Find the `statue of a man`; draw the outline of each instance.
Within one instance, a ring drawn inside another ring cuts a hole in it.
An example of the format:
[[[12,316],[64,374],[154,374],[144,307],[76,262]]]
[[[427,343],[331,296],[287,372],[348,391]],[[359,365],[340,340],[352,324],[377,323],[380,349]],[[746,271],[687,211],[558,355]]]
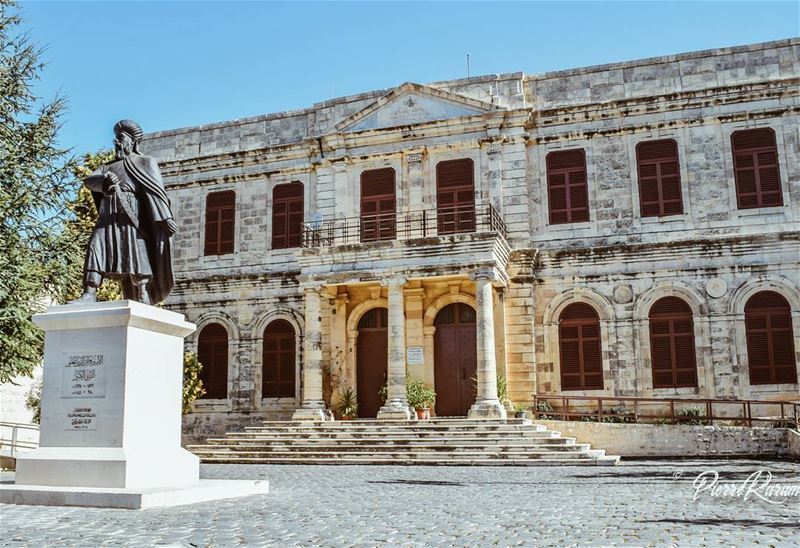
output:
[[[98,219],[89,243],[84,270],[84,293],[76,302],[92,302],[96,300],[96,293],[104,278],[120,280],[125,298],[148,304],[155,304],[165,299],[172,290],[174,283],[171,260],[170,239],[177,229],[156,159],[139,154],[138,146],[143,134],[141,127],[133,120],[121,120],[114,126],[116,159],[100,167],[84,180],[85,186],[91,190],[98,210]]]

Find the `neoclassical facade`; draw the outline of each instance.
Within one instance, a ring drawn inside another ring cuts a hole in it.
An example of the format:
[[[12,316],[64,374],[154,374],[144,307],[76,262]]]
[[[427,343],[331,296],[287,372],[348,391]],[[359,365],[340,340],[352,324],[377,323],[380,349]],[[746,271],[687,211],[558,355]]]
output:
[[[506,379],[513,402],[530,402],[534,394],[763,399],[798,399],[800,336],[800,40],[794,39],[534,75],[504,74],[393,88],[325,101],[305,109],[146,135],[142,148],[159,161],[181,230],[173,242],[177,286],[166,305],[199,325],[186,344],[200,354],[207,393],[186,419],[186,430],[199,437],[275,418],[322,419],[345,385],[357,393],[361,417],[408,417],[404,380],[409,375],[436,389],[436,415],[498,417],[506,412],[497,395],[497,378]],[[386,402],[377,394],[386,385]]]

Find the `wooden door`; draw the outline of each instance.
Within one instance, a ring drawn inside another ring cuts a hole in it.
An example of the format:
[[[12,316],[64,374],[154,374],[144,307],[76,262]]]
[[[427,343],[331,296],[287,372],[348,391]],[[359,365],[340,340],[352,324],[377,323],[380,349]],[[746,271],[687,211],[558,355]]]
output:
[[[388,310],[384,308],[375,308],[365,313],[359,322],[358,329],[356,363],[356,370],[358,413],[359,417],[366,418],[375,418],[381,405],[379,397],[379,392],[387,380],[388,356]]]
[[[392,168],[364,171],[361,176],[361,241],[392,240],[396,235],[396,212],[395,173]]]
[[[476,375],[477,362],[475,312],[469,305],[457,303],[447,306],[438,312],[434,323],[436,330],[434,336],[434,376],[437,399],[435,407],[437,416],[466,416],[475,399],[476,386],[473,379]]]
[[[475,232],[474,167],[472,160],[468,159],[460,159],[437,163],[437,229],[439,235],[469,232]]]

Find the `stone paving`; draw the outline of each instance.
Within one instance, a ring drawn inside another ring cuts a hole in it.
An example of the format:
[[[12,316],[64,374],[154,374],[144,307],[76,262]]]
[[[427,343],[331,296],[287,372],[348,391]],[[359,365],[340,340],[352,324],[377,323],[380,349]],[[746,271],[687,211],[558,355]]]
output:
[[[269,478],[271,494],[167,509],[141,511],[0,505],[0,546],[170,546],[193,547],[256,546],[598,546],[621,545],[646,546],[800,546],[800,465],[786,462],[705,460],[669,462],[625,462],[616,467],[463,467],[202,465],[203,478]],[[721,483],[739,485],[759,469],[772,474],[772,485],[797,485],[798,495],[773,505],[753,495],[749,497],[712,497],[705,491],[694,501],[693,481],[702,471],[719,471]],[[5,473],[4,482],[14,476]]]

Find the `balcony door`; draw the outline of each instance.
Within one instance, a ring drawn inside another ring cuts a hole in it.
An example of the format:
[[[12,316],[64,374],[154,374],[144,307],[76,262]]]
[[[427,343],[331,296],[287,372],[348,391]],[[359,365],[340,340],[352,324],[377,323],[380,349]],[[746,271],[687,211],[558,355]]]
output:
[[[378,169],[365,171],[361,174],[361,191],[360,236],[362,242],[385,240],[393,240],[396,236],[396,212],[395,171],[391,168]]]
[[[436,169],[437,199],[437,224],[438,234],[453,234],[475,231],[474,166],[472,159],[458,159],[439,162]]]

